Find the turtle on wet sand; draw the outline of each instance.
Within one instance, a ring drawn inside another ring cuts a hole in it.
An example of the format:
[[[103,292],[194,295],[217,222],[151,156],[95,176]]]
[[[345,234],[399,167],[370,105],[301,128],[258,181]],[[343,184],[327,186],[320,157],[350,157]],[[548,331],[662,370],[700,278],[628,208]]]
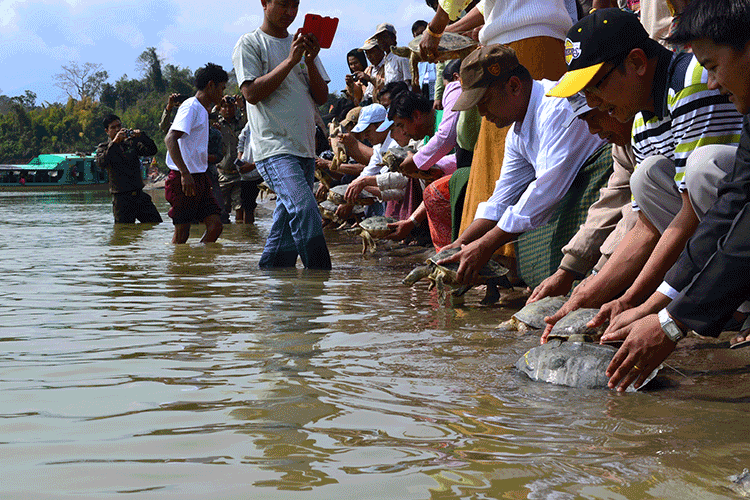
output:
[[[573,311],[569,313],[554,325],[548,337],[548,340],[558,339],[562,341],[577,342],[598,342],[601,337],[608,326],[608,322],[594,328],[590,328],[586,326],[598,313],[600,309],[588,308],[581,308]]]
[[[498,329],[504,331],[517,331],[525,333],[531,330],[537,330],[544,329],[546,325],[544,318],[552,315],[558,311],[566,301],[566,297],[557,296],[555,297],[547,297],[531,303],[525,306],[517,312],[508,320],[500,324]]]
[[[437,288],[442,298],[445,296],[445,285],[455,285],[459,263],[457,262],[440,265],[439,261],[449,257],[460,251],[459,247],[444,250],[428,258],[424,266],[419,266],[407,275],[402,282],[409,286],[424,278],[428,278]],[[512,288],[507,276],[509,270],[491,259],[479,272],[479,278],[476,282],[466,285],[459,285],[451,294],[456,297],[463,296],[468,290],[477,285],[486,284],[487,288],[486,294],[480,304],[489,305],[498,301],[500,297],[498,286],[505,288]]]
[[[338,205],[346,203],[345,194],[349,185],[344,183],[343,185],[333,186],[328,192],[328,200]],[[355,202],[356,205],[370,205],[377,202],[377,197],[366,191],[362,191]]]
[[[382,216],[372,216],[360,221],[355,227],[350,230],[361,237],[363,241],[363,250],[362,254],[373,253],[376,251],[377,245],[375,240],[382,238],[393,232],[393,230],[387,227],[388,224],[398,222],[394,218]]]

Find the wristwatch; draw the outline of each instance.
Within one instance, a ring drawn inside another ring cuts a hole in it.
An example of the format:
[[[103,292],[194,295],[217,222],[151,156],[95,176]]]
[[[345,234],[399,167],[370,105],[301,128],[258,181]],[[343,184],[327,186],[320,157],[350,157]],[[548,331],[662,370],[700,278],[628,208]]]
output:
[[[662,329],[669,339],[676,343],[680,340],[686,336],[686,335],[679,327],[674,320],[669,315],[666,308],[659,311],[658,316],[660,323]]]

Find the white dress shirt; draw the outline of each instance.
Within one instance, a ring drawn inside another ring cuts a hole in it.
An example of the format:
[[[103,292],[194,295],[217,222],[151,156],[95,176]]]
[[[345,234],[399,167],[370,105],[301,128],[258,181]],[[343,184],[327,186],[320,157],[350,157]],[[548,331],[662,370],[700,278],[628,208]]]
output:
[[[506,138],[504,159],[500,177],[490,198],[485,202],[479,204],[475,218],[498,221],[498,227],[507,233],[521,233],[541,226],[549,220],[557,204],[568,191],[581,166],[605,141],[589,133],[587,126],[582,120],[575,119],[567,129],[563,126],[573,112],[566,98],[545,97],[546,92],[556,84],[552,80],[534,81],[529,104],[523,120],[513,125]]]

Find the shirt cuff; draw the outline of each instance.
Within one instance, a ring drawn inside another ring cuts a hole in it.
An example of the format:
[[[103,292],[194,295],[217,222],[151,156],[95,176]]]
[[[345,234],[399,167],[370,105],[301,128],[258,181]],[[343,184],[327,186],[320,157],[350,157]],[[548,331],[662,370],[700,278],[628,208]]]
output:
[[[679,294],[679,292],[673,288],[665,281],[658,287],[657,292],[661,293],[669,298],[674,301]]]
[[[482,202],[478,205],[474,219],[485,219],[489,220],[498,221],[507,208],[504,206],[492,205],[487,202]]]
[[[583,277],[588,271],[592,269],[595,263],[590,262],[575,255],[569,253],[565,253],[558,268],[575,274],[580,277]]]

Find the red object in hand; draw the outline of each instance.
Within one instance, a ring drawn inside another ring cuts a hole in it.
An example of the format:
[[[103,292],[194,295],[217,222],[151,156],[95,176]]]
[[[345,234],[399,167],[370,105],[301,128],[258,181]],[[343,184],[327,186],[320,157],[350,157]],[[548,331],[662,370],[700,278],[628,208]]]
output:
[[[316,14],[306,13],[304,24],[300,31],[302,34],[314,34],[317,38],[321,48],[330,48],[338,25],[339,19],[334,17],[323,17]]]

